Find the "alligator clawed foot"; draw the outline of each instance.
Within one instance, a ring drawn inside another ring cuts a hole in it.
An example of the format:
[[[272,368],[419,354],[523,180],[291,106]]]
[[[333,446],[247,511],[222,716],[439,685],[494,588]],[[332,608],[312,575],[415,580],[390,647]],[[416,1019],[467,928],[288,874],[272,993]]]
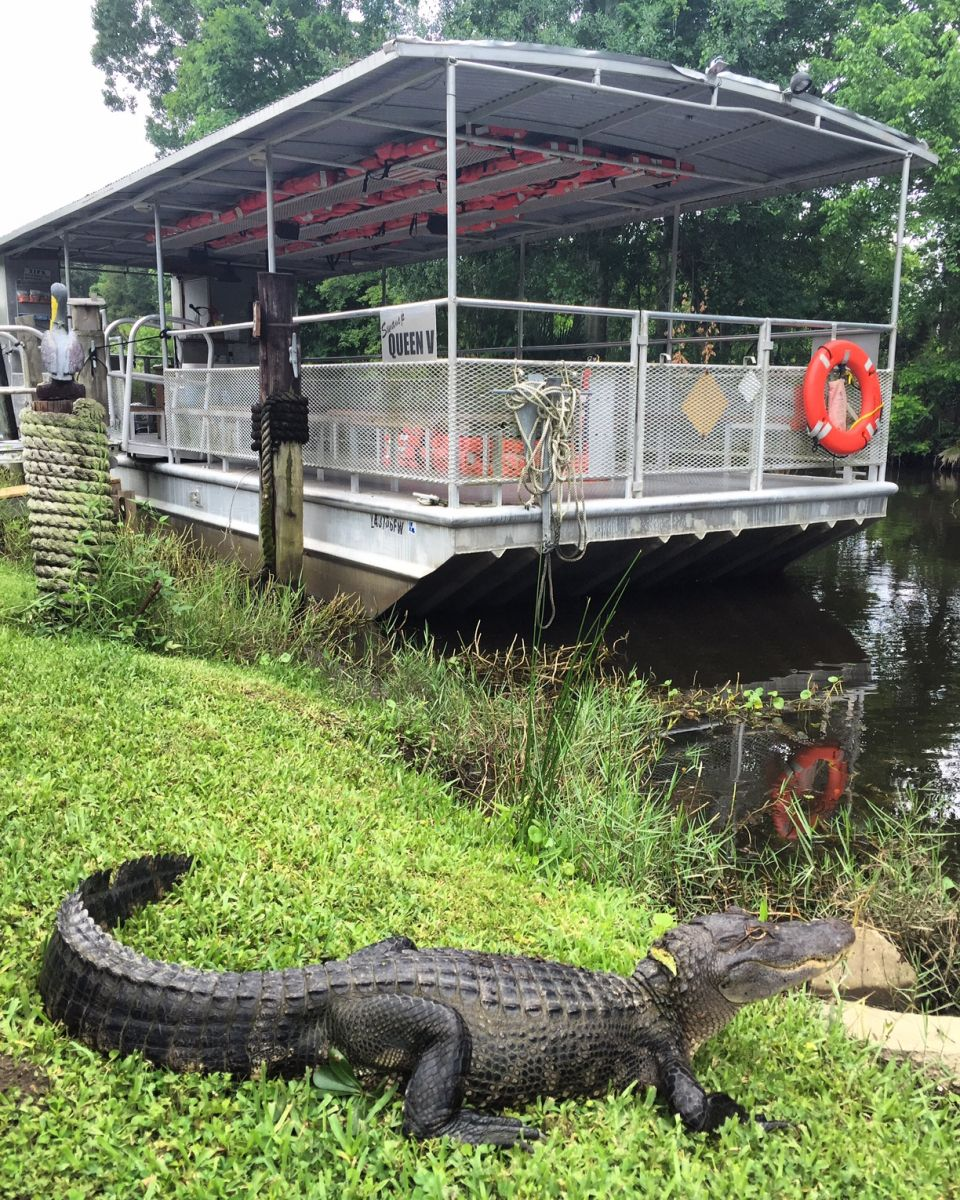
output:
[[[797,1124],[796,1122],[781,1120],[769,1120],[762,1114],[756,1114],[753,1119],[753,1122],[761,1127],[765,1132],[769,1132],[779,1130],[796,1128]]]
[[[517,1146],[529,1152],[535,1142],[545,1140],[545,1135],[535,1127],[524,1124],[520,1119],[480,1113],[465,1109],[459,1111],[438,1133],[465,1143],[480,1145],[493,1145],[503,1147]]]
[[[714,1093],[708,1098],[712,1120],[722,1123],[731,1118],[736,1118],[743,1124],[751,1124],[759,1126],[766,1132],[794,1127],[794,1122],[778,1120],[770,1120],[762,1113],[753,1114],[724,1093]],[[719,1128],[719,1124],[714,1124],[713,1129]]]

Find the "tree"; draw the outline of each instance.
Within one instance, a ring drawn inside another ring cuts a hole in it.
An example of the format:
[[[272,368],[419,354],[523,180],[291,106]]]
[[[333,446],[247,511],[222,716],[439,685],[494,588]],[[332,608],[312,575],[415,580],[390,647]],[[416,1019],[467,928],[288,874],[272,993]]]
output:
[[[105,102],[114,109],[135,108],[138,94],[147,97],[152,112],[147,121],[147,135],[160,151],[177,148],[292,92],[377,48],[387,34],[398,31],[407,21],[407,0],[95,0],[93,14],[96,37],[92,61],[106,73]]]

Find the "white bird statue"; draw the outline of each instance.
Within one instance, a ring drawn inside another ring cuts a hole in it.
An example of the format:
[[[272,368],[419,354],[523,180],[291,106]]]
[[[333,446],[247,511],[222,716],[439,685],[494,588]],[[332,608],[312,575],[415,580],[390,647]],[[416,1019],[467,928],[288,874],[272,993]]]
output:
[[[79,339],[76,334],[68,329],[66,321],[68,290],[62,283],[57,282],[51,285],[51,319],[50,328],[44,332],[41,342],[41,357],[43,366],[53,381],[70,382],[83,365],[85,356]]]

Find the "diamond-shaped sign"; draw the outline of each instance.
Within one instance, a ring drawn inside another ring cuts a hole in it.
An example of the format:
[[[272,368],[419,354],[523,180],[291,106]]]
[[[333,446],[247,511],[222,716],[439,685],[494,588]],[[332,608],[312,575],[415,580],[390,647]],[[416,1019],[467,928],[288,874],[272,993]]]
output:
[[[728,401],[716,380],[710,373],[706,372],[695,383],[681,406],[683,412],[700,435],[704,438],[708,437],[728,407]]]

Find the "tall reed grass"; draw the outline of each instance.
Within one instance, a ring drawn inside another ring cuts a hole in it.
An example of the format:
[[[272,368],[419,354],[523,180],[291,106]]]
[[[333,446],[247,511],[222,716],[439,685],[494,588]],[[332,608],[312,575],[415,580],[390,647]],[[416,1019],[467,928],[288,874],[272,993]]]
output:
[[[325,604],[271,581],[260,585],[236,559],[221,559],[197,546],[187,534],[173,532],[160,519],[136,530],[121,526],[99,555],[99,577],[93,583],[77,578],[65,594],[36,600],[21,615],[23,619],[54,629],[80,628],[103,638],[125,640],[149,649],[247,663],[269,660],[315,662],[344,650],[366,625],[358,600],[344,596]]]

